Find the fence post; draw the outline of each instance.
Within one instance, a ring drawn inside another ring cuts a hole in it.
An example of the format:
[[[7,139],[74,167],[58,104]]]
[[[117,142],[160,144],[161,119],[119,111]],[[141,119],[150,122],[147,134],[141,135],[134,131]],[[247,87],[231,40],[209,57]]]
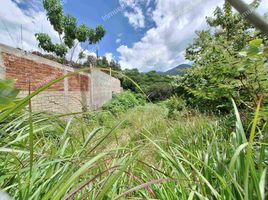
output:
[[[112,79],[113,81],[112,72],[112,68],[110,68],[109,72],[110,70],[110,76],[109,80],[110,78],[109,82],[111,83],[109,83],[110,93],[110,97],[112,100],[113,94],[113,84]]]

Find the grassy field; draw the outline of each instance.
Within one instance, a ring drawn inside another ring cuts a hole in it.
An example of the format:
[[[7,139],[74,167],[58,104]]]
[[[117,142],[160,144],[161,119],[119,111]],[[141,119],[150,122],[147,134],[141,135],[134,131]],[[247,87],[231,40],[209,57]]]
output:
[[[15,199],[142,199],[267,199],[266,171],[267,167],[267,127],[262,123],[258,123],[259,106],[251,125],[244,130],[237,109],[233,110],[234,115],[223,117],[201,114],[196,111],[185,110],[170,118],[168,108],[162,105],[149,104],[138,106],[116,116],[107,111],[80,114],[61,117],[43,113],[32,113],[28,111],[21,111],[10,116],[1,124],[0,157],[0,187]]]

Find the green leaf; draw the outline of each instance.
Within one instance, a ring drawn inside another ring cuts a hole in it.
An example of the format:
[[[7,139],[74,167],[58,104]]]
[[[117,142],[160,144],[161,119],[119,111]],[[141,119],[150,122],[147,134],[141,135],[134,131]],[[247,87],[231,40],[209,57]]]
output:
[[[260,47],[261,43],[262,45],[263,40],[261,39],[256,39],[249,42],[249,43],[251,47]]]
[[[19,90],[15,88],[15,81],[13,80],[0,80],[0,111],[3,110],[7,109],[16,105],[16,98],[19,92]]]
[[[265,180],[266,176],[267,168],[263,170],[260,180],[259,185],[259,187],[262,199],[263,200],[265,199]]]

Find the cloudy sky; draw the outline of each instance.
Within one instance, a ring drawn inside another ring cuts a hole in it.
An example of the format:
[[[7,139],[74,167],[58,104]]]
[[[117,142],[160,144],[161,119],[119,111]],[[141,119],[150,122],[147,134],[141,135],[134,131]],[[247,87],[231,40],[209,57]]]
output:
[[[217,6],[222,6],[224,0],[96,0],[62,0],[65,14],[71,14],[77,17],[79,23],[86,23],[89,27],[94,27],[99,24],[103,24],[108,32],[99,45],[100,55],[104,55],[109,59],[114,59],[118,60],[123,68],[137,68],[141,71],[157,70],[158,71],[165,71],[180,64],[189,62],[184,57],[185,48],[190,44],[195,36],[195,30],[201,30],[206,28],[205,17],[211,15]],[[42,7],[42,0],[1,0],[0,15],[0,42],[15,47],[22,48],[26,50],[37,50],[41,51],[37,46],[34,34],[40,32],[47,33],[52,36],[54,42],[58,42],[58,36],[47,20],[45,11]],[[263,0],[259,10],[260,13],[268,12],[268,0]],[[93,54],[97,46],[90,46],[87,50],[87,54]],[[81,43],[75,56],[85,45]]]

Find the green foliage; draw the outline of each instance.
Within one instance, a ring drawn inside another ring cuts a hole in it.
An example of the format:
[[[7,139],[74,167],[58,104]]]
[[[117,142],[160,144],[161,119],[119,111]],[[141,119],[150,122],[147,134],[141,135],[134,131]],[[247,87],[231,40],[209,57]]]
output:
[[[15,105],[16,103],[16,98],[19,92],[19,90],[17,89],[15,89],[15,82],[12,80],[1,80],[0,78],[0,111],[2,111],[11,107]]]
[[[96,30],[94,29],[89,29],[87,34],[89,34],[87,36],[90,42],[90,44],[95,44],[97,40],[96,37]]]
[[[64,57],[68,50],[67,49],[65,45],[61,44],[53,44],[50,37],[47,34],[39,33],[34,35],[36,36],[36,37],[39,42],[39,44],[38,46],[48,52],[53,52],[58,56],[62,58]]]
[[[104,111],[88,113],[71,113],[59,116],[52,113],[32,113],[31,109],[23,110],[32,98],[65,78],[83,71],[83,69],[52,81],[16,103],[17,91],[14,87],[14,82],[0,80],[0,113],[0,188],[16,199],[117,199],[220,199],[263,200],[268,198],[267,174],[268,150],[267,77],[267,60],[268,54],[267,37],[255,33],[246,22],[240,22],[227,3],[225,3],[224,10],[218,9],[215,13],[216,19],[209,19],[210,26],[218,26],[212,31],[199,32],[199,37],[187,51],[187,57],[195,62],[194,67],[187,72],[184,77],[177,77],[174,83],[179,97],[174,96],[159,105],[146,104],[142,96],[128,91],[114,96],[113,100],[104,106]],[[172,78],[158,75],[155,71],[143,74],[135,70],[125,70],[126,74],[148,92],[155,84],[170,85]],[[219,107],[234,113],[236,120],[232,120],[233,115],[217,116],[209,115],[195,111],[194,115],[181,115],[187,108],[187,104],[200,106],[205,109]],[[251,107],[254,112],[247,112],[248,115],[254,116],[249,126],[243,125],[236,103],[229,103],[232,96],[240,107]],[[44,43],[45,48],[55,48],[47,35],[36,34]],[[136,85],[123,77],[123,86],[137,91]],[[75,36],[83,40],[85,35],[81,27],[80,33],[75,32]],[[57,1],[44,1],[49,6]],[[57,46],[59,54],[64,48]],[[248,39],[241,38],[240,31]]]
[[[133,92],[127,91],[120,94],[114,95],[113,99],[109,102],[104,105],[102,109],[107,110],[111,112],[112,114],[117,115],[121,113],[125,112],[131,108],[133,108],[140,105],[144,105],[145,104],[145,100],[142,96],[142,95],[131,93]]]
[[[267,199],[266,177],[267,167],[267,124],[261,123],[261,119],[268,121],[265,114],[260,115],[261,101],[259,101],[253,122],[250,126],[251,130],[243,128],[238,110],[234,104],[236,123],[231,127],[226,127],[226,121],[230,123],[230,117],[217,118],[201,114],[186,117],[178,115],[172,119],[168,119],[166,109],[152,104],[135,107],[145,101],[129,92],[120,94],[112,104],[111,109],[119,107],[113,111],[122,113],[115,118],[111,115],[101,116],[101,122],[96,121],[98,113],[82,113],[81,117],[73,113],[61,115],[67,117],[74,116],[61,121],[58,116],[50,114],[26,112],[19,112],[21,107],[25,107],[30,99],[52,85],[62,81],[63,77],[49,83],[26,97],[17,105],[13,106],[4,113],[0,113],[0,166],[1,170],[0,187],[16,199],[65,199],[72,197],[79,200],[85,195],[91,199],[101,198],[105,196],[110,199],[114,199],[128,195],[128,198],[163,199],[187,199],[191,197],[213,199]],[[180,99],[172,98],[169,107],[174,104],[174,108],[179,110],[183,106]],[[12,82],[1,85],[1,94],[5,94],[5,88],[12,88]],[[7,96],[15,97],[16,93]],[[258,45],[257,41],[251,45]]]
[[[67,49],[65,45],[61,44],[55,44],[54,46],[54,50],[53,50],[57,56],[60,56],[58,57],[63,58],[66,54],[68,50]]]
[[[267,126],[262,128],[258,122],[258,110],[252,127],[250,141],[246,139],[247,131],[243,129],[238,111],[235,106],[236,125],[227,118],[217,118],[200,114],[185,117],[177,115],[176,118],[170,119],[166,117],[166,110],[159,106],[150,104],[129,110],[115,117],[106,113],[75,115],[67,120],[60,120],[57,116],[38,113],[33,113],[32,117],[34,150],[33,159],[32,176],[30,176],[28,143],[29,125],[29,116],[27,112],[23,112],[13,119],[0,124],[1,131],[0,150],[0,160],[1,172],[0,187],[15,199],[67,199],[67,197],[74,199],[81,199],[85,196],[93,200],[100,194],[105,194],[106,198],[113,199],[128,194],[126,198],[133,199],[189,199],[189,197],[207,199],[256,199],[261,200],[267,198],[267,185],[266,181],[267,163],[267,138],[265,134]],[[232,127],[225,127],[226,121],[232,123]],[[174,97],[171,102],[181,101]],[[123,119],[125,124],[117,123]]]
[[[97,59],[96,62],[97,67],[102,68],[109,68],[109,63],[106,57],[104,56],[102,57]]]
[[[109,64],[109,67],[113,70],[117,71],[121,71],[121,67],[120,63],[112,59]]]
[[[64,30],[64,42],[67,47],[72,48],[74,44],[74,40],[76,39],[76,34],[77,20],[76,18],[70,15],[66,15],[68,16],[64,16],[63,24]]]
[[[53,27],[55,31],[56,31],[60,34],[64,33],[63,32],[63,24],[64,14],[62,5],[60,0],[43,0],[43,5],[46,11],[47,11],[47,15],[48,19]]]
[[[214,110],[229,111],[232,106],[230,103],[231,98],[236,99],[238,107],[251,109],[256,106],[260,96],[267,96],[267,74],[266,60],[267,58],[266,48],[267,44],[267,36],[257,33],[255,29],[251,26],[238,14],[232,12],[229,3],[225,3],[224,9],[217,8],[214,14],[214,18],[208,18],[207,21],[211,28],[210,30],[199,32],[197,37],[192,45],[186,50],[186,58],[194,62],[193,67],[189,69],[183,78],[178,77],[174,83],[179,95],[183,95],[191,105],[206,110],[210,109]]]
[[[106,32],[104,26],[100,25],[96,27],[95,32],[96,32],[95,35],[94,40],[91,42],[96,43],[97,43],[104,37]]]
[[[79,42],[86,42],[88,34],[88,30],[89,31],[87,26],[85,24],[81,24],[83,25],[78,26],[76,32],[76,38],[77,38]]]
[[[114,71],[121,71],[121,67],[119,63],[113,59],[109,62],[105,56],[104,56],[97,58],[96,56],[92,55],[88,55],[87,58],[87,60],[82,64],[87,67],[91,65],[92,66],[100,68],[109,69],[113,70]],[[118,77],[119,77],[118,73],[112,73],[113,76]]]
[[[122,83],[122,87],[127,90],[130,90],[134,92],[139,93],[140,91],[138,87],[129,79],[131,79],[137,83],[142,89],[146,94],[151,101],[159,101],[164,100],[168,98],[174,94],[174,91],[172,86],[171,85],[173,78],[168,76],[158,74],[156,71],[151,71],[147,73],[141,73],[136,69],[127,69],[123,71],[123,73],[126,77],[118,77],[120,78]]]
[[[149,99],[153,102],[155,102],[165,100],[172,96],[174,94],[174,90],[172,86],[170,84],[166,84],[156,83],[157,84],[152,84],[152,86],[151,86],[147,89],[146,93]]]
[[[167,99],[167,100],[160,103],[160,105],[165,106],[168,110],[168,117],[171,118],[175,118],[179,115],[181,114],[179,113],[183,113],[184,109],[185,111],[187,107],[186,107],[187,105],[184,99],[181,98],[176,96],[172,96],[171,98]]]
[[[36,35],[35,33],[35,36],[39,42],[38,46],[48,52],[52,52],[56,49],[54,49],[55,47],[51,40],[51,39],[48,34],[41,33],[37,33]]]

